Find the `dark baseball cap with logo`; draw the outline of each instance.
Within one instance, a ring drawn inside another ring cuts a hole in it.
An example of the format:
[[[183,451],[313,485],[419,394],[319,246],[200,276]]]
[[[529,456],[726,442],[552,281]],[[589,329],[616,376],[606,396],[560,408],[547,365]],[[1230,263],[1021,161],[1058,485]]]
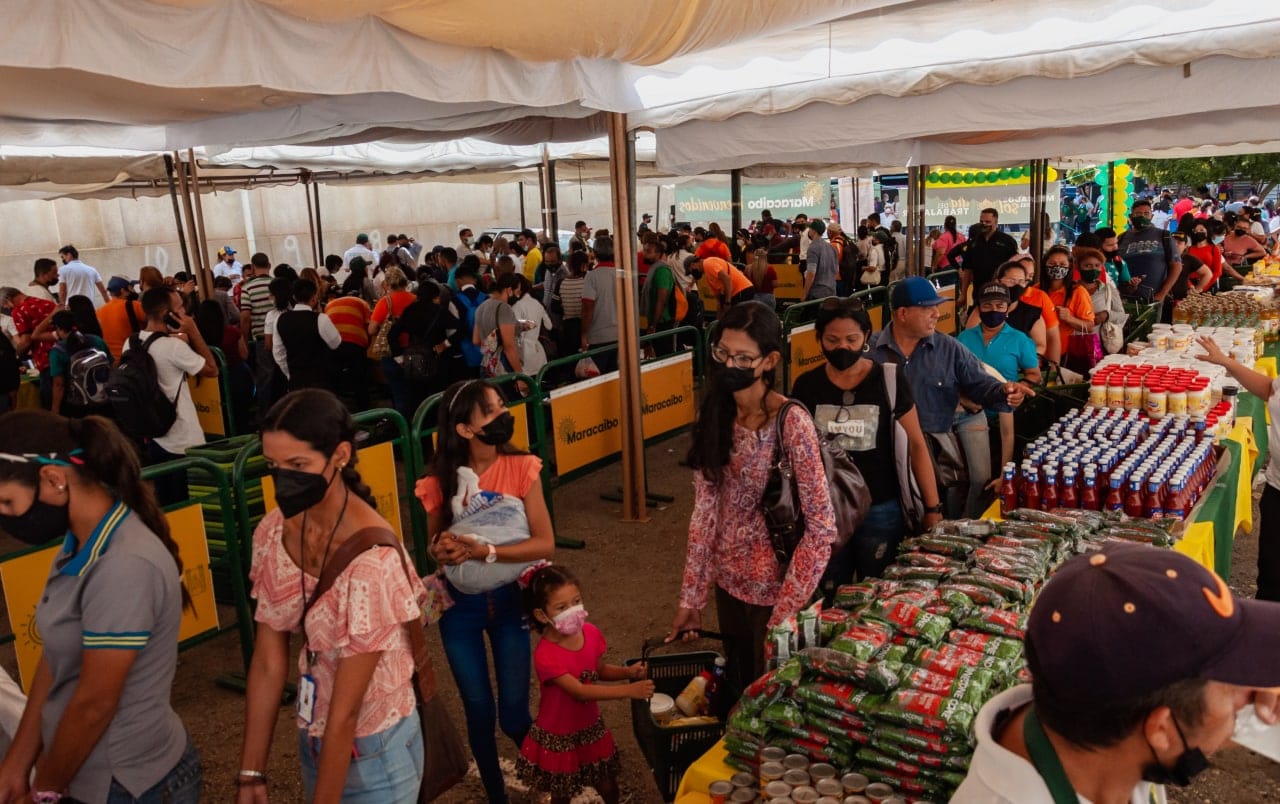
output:
[[[1236,598],[1221,578],[1189,557],[1172,549],[1130,544],[1107,544],[1102,550],[1073,558],[1062,566],[1043,587],[1030,612],[1025,642],[1029,669],[1037,681],[1059,701],[1085,706],[1131,700],[1183,680],[1202,679],[1240,686],[1268,688],[1280,686],[1280,603]]]
[[[1010,303],[1011,299],[1008,289],[1004,286],[996,282],[992,282],[982,287],[979,299],[979,304],[999,302]]]

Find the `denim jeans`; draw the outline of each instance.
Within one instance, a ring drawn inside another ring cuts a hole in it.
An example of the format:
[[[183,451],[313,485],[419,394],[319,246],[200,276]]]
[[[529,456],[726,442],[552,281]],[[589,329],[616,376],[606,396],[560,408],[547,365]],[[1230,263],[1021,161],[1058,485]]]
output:
[[[871,506],[860,526],[843,549],[833,554],[821,580],[820,587],[827,601],[833,599],[835,591],[839,586],[863,579],[880,577],[884,571],[896,558],[897,548],[904,536],[905,525],[899,500],[889,499]]]
[[[108,793],[107,804],[197,804],[201,800],[202,770],[199,756],[189,737],[186,750],[177,764],[166,776],[139,796],[135,797],[117,781],[113,779]]]
[[[613,350],[594,355],[592,358],[596,364],[601,374],[606,374],[618,369],[618,364],[617,341],[610,342],[590,343],[588,348],[592,350],[599,348],[610,347],[614,347]]]
[[[980,503],[985,487],[992,479],[990,448],[988,437],[988,424],[985,412],[981,411],[975,414],[960,413],[955,416],[954,429],[963,450],[968,470],[969,484],[963,510],[962,516],[972,518],[981,516]]]
[[[410,407],[411,403],[409,392],[409,386],[398,363],[393,358],[383,357],[380,362],[383,375],[389,386],[392,399],[393,407],[407,419],[411,418],[414,412]]]
[[[525,622],[519,585],[512,583],[487,593],[463,594],[450,586],[449,592],[455,602],[439,622],[440,633],[449,665],[464,705],[469,743],[490,802],[507,802],[495,737],[495,721],[517,746],[521,744],[532,723],[529,707],[529,690],[532,661],[528,626]],[[492,689],[484,639],[487,633],[492,652],[498,689],[496,708]]]
[[[419,714],[415,711],[384,731],[355,739],[354,748],[342,794],[342,804],[415,804],[422,781],[424,762],[424,747]],[[310,737],[304,728],[298,731],[300,759],[306,800],[310,801],[314,794],[323,739]]]

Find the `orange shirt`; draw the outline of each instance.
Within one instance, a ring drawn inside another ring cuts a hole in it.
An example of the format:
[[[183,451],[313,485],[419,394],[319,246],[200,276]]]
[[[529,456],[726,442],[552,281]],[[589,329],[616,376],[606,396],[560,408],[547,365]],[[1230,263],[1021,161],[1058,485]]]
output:
[[[525,454],[501,454],[495,461],[478,479],[479,486],[483,490],[524,498],[535,483],[539,483],[542,461],[537,456]],[[429,475],[417,481],[415,492],[428,514],[434,514],[445,502],[442,497],[440,484],[436,477]]]
[[[731,290],[729,294],[731,298],[744,290],[753,289],[754,285],[750,279],[734,266],[725,260],[717,257],[709,257],[702,260],[703,277],[708,287],[718,299],[723,299],[727,281]]]
[[[370,307],[360,297],[346,296],[331,301],[324,310],[340,333],[343,342],[353,344],[365,349],[369,346],[368,326],[371,316]]]
[[[709,235],[697,247],[695,254],[699,259],[705,259],[709,257],[716,257],[726,261],[730,261],[732,257],[729,247],[722,241],[718,238]]]
[[[372,313],[371,320],[381,325],[388,317],[388,302],[391,306],[391,314],[397,317],[403,314],[404,309],[417,299],[416,295],[404,290],[397,290],[379,299]]]
[[[114,359],[119,360],[125,342],[134,331],[130,323],[124,299],[114,298],[95,311],[103,334],[103,339]],[[145,326],[146,318],[139,301],[132,302],[136,320],[140,328]]]
[[[1094,312],[1091,297],[1087,290],[1081,285],[1076,285],[1069,300],[1066,297],[1066,291],[1064,287],[1046,294],[1056,307],[1066,306],[1073,316],[1087,322],[1091,326],[1094,320]],[[1078,331],[1072,326],[1064,321],[1059,323],[1064,345],[1071,334]]]
[[[1035,286],[1028,286],[1019,299],[1019,304],[1024,304],[1035,307],[1039,307],[1042,311],[1042,318],[1045,322],[1046,328],[1057,327],[1060,323],[1055,304],[1041,289]]]

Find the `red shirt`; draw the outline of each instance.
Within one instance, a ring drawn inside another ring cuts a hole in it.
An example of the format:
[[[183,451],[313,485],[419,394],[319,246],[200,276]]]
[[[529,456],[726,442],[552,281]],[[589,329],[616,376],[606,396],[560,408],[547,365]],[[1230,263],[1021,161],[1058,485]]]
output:
[[[56,310],[56,304],[51,301],[27,295],[22,302],[12,309],[11,316],[19,335],[31,335],[37,327]],[[29,354],[37,370],[44,372],[49,369],[49,354],[55,341],[32,341],[29,350]]]
[[[1222,253],[1216,244],[1208,243],[1198,246],[1192,246],[1187,249],[1187,253],[1199,259],[1202,263],[1210,268],[1212,274],[1211,283],[1217,282],[1222,272],[1223,262]]]
[[[1174,205],[1173,209],[1175,220],[1180,219],[1185,213],[1192,211],[1196,204],[1188,197],[1178,200]]]

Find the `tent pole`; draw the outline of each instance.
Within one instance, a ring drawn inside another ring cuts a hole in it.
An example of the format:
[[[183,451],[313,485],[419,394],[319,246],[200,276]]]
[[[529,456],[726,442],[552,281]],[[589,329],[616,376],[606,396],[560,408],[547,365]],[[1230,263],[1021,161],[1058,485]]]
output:
[[[919,166],[908,166],[908,179],[906,205],[906,225],[914,222],[919,181]],[[912,232],[907,232],[905,263],[914,274],[916,268],[918,247]],[[890,271],[896,266],[885,266]]]
[[[524,192],[524,181],[518,182],[519,194],[520,226],[522,230],[527,228]]]
[[[929,273],[931,268],[931,255],[924,247],[926,232],[927,178],[930,171],[930,166],[921,164],[919,168],[919,178],[916,205],[913,209],[909,220],[912,228],[911,239],[917,246],[916,261],[914,265],[909,266],[909,272],[919,276]]]
[[[182,216],[180,211],[175,180],[175,170],[173,155],[165,154],[164,158],[170,197],[171,198],[176,228],[185,271],[191,273],[191,266]]]
[[[1042,220],[1044,216],[1045,200],[1044,196],[1046,189],[1047,161],[1038,159],[1032,162],[1032,191],[1030,215],[1030,237],[1031,253],[1039,268],[1044,254],[1044,233]]]
[[[313,207],[310,188],[310,172],[305,170],[301,172],[302,184],[304,188],[304,196],[306,200],[310,241],[313,258],[313,266],[319,263],[317,255],[316,230]]]
[[[731,219],[731,229],[730,236],[736,238],[738,231],[743,228],[742,215],[742,169],[732,169],[730,173]]]
[[[644,442],[643,441],[638,333],[637,282],[635,255],[634,218],[631,211],[634,194],[634,135],[627,131],[626,114],[612,113],[608,114],[608,124],[610,181],[615,235],[616,294],[618,309],[618,350],[622,454],[622,520],[628,522],[647,522]]]
[[[192,241],[195,245],[196,259],[196,275],[202,296],[209,298],[214,297],[214,277],[209,267],[209,238],[205,237],[205,206],[200,197],[200,174],[196,167],[196,149],[187,149],[187,168],[192,204],[196,206],[195,227],[192,233]]]
[[[317,269],[322,268],[324,258],[323,229],[321,220],[321,208],[319,190],[320,182],[312,182],[312,192],[314,196],[315,229],[316,233],[317,253]]]
[[[555,160],[546,159],[544,169],[548,211],[547,216],[547,235],[552,242],[558,245],[558,204],[556,180],[556,165]]]

